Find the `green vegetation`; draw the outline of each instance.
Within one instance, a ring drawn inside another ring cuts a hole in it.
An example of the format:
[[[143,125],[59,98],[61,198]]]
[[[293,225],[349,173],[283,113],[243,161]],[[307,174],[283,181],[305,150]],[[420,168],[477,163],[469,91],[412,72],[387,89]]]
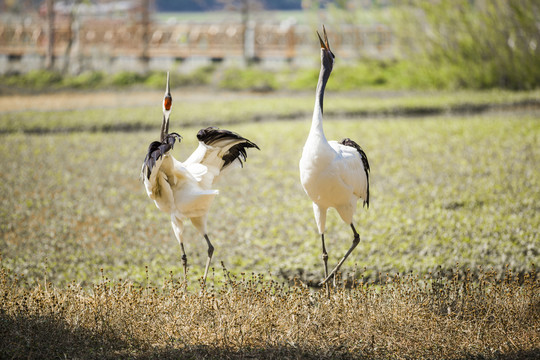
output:
[[[61,82],[63,87],[67,88],[82,89],[88,90],[97,88],[101,86],[105,80],[106,76],[103,72],[84,72],[76,76],[69,77],[63,78]],[[47,82],[40,86],[31,83],[28,85],[32,88],[43,89],[47,86],[54,85],[54,82]],[[11,80],[13,84],[17,80],[16,78]],[[49,72],[44,72],[44,77]]]
[[[278,87],[276,75],[264,70],[253,67],[249,67],[245,69],[233,68],[226,69],[219,84],[220,88],[231,90],[241,90],[264,91],[269,91],[276,90]]]
[[[474,113],[492,109],[513,109],[540,106],[540,91],[516,92],[495,90],[489,91],[433,92],[359,92],[337,93],[329,91],[324,113],[329,117],[341,116],[345,117],[390,115],[395,116],[404,115],[408,116],[453,113]],[[11,103],[17,103],[22,105],[9,108],[13,110],[0,113],[0,133],[23,132],[36,133],[62,131],[95,131],[157,129],[160,125],[161,117],[160,109],[153,105],[144,105],[149,103],[123,105],[134,94],[125,90],[125,99],[120,99],[114,108],[100,108],[96,105],[82,108],[75,103],[67,103],[65,110],[40,110],[40,106],[46,107],[52,101],[49,96],[43,100],[39,97],[21,96],[7,97],[6,108]],[[183,128],[187,126],[220,125],[258,121],[265,119],[292,119],[297,118],[310,119],[313,106],[313,92],[280,93],[259,95],[255,94],[235,95],[217,93],[216,97],[202,96],[193,99],[194,91],[175,88],[175,108],[181,109],[182,113],[173,113],[172,120],[173,126]],[[161,88],[155,96],[156,102],[160,101],[162,94]]]
[[[336,64],[325,103],[326,133],[329,138],[351,137],[361,144],[371,161],[370,209],[359,208],[354,220],[362,241],[345,263],[329,298],[316,284],[322,279],[321,248],[310,203],[298,180],[298,162],[309,127],[318,69],[292,69],[270,72],[256,66],[243,69],[206,66],[187,74],[171,73],[175,105],[170,128],[184,137],[174,150],[175,158],[184,159],[197,147],[196,133],[202,126],[217,125],[237,132],[259,144],[261,151],[251,151],[246,165],[222,180],[210,214],[209,235],[215,247],[212,270],[205,288],[200,281],[206,258],[206,243],[189,223],[185,232],[189,271],[184,281],[179,248],[167,217],[149,200],[139,179],[140,167],[149,142],[157,139],[161,116],[158,104],[163,94],[163,73],[119,73],[112,76],[97,71],[68,76],[42,71],[0,77],[0,92],[13,95],[0,97],[0,355],[9,358],[192,358],[527,359],[540,358],[540,279],[538,275],[540,212],[540,98],[536,16],[540,10],[535,1],[445,1],[432,2],[413,0],[392,18],[404,37],[415,33],[414,54],[391,60],[366,60]],[[326,237],[331,265],[350,247],[351,235],[334,210],[329,212]],[[345,24],[354,23],[361,7],[344,14],[352,2],[341,0],[330,4],[330,20]],[[79,89],[112,90],[87,100]],[[506,90],[473,91],[488,88],[527,89],[518,93]],[[56,92],[52,94],[20,96],[18,92]],[[387,17],[391,13],[380,7],[376,13]],[[470,89],[449,92],[431,89]]]
[[[187,74],[171,72],[171,83],[178,87],[205,87],[238,91],[252,91],[307,90],[313,88],[313,83],[317,82],[318,68],[271,71],[255,66],[245,68],[231,67],[218,70],[216,66],[203,66]],[[75,89],[126,89],[134,87],[139,88],[161,89],[163,81],[163,72],[151,72],[145,75],[133,72],[121,72],[108,76],[101,72],[85,72],[79,75],[62,75],[58,73],[44,70],[39,70],[19,75],[5,75],[0,78],[5,87],[4,91],[8,93],[27,92],[45,92]],[[407,79],[400,76],[400,72],[404,65],[393,61],[382,61],[366,60],[354,65],[342,65],[342,73],[348,76],[340,76],[328,86],[330,90],[346,91],[358,89],[387,88],[391,89],[408,88]]]
[[[189,74],[171,73],[171,83],[178,87],[204,87],[238,91],[253,91],[257,92],[311,90],[317,81],[319,69],[287,69],[270,71],[256,66],[244,68],[232,67],[219,70],[214,66],[200,67]],[[443,89],[448,87],[448,80],[444,75],[444,71],[430,73],[426,71],[419,73],[416,69],[416,64],[410,64],[406,61],[387,60],[383,61],[366,59],[354,64],[338,64],[340,71],[335,73],[328,86],[329,91],[346,91],[364,89],[394,90],[399,89]],[[9,89],[3,90],[8,93],[16,93],[22,91],[42,92],[47,91],[58,91],[72,89],[117,89],[142,88],[161,89],[163,81],[163,72],[151,72],[146,75],[133,72],[121,72],[108,77],[103,72],[87,72],[74,76],[42,70],[19,75],[4,75],[0,79]]]
[[[157,139],[161,113],[156,106],[129,106],[107,98],[108,109],[85,105],[80,93],[64,97],[65,104],[49,104],[51,96],[8,97],[6,104],[29,104],[36,109],[0,113],[0,160],[2,183],[0,193],[0,353],[11,358],[248,358],[461,358],[538,358],[540,346],[538,331],[540,282],[535,264],[539,264],[540,135],[538,92],[376,93],[327,93],[325,130],[329,138],[352,137],[367,151],[371,166],[371,208],[359,208],[355,220],[362,241],[342,268],[341,280],[327,300],[325,291],[310,287],[322,279],[321,248],[309,200],[302,191],[298,177],[298,161],[308,130],[313,93],[260,95],[220,93],[220,101],[176,89],[171,129],[184,136],[173,152],[178,159],[185,159],[197,145],[195,133],[203,126],[220,124],[256,142],[262,150],[250,152],[246,165],[218,183],[219,193],[210,212],[209,233],[215,248],[212,271],[206,289],[199,285],[206,258],[206,243],[189,223],[185,230],[189,269],[187,282],[183,282],[180,250],[170,227],[170,219],[153,205],[139,180],[140,167],[149,142]],[[350,247],[351,235],[334,210],[329,212],[327,238],[331,265]],[[435,116],[383,117],[378,115],[439,113]],[[135,132],[102,132],[125,129],[153,129]],[[462,111],[483,110],[475,115]]]
[[[467,39],[469,48],[459,50],[461,45],[452,43],[451,38],[442,40],[443,34],[437,33],[436,39],[425,39],[420,36],[418,43],[403,51],[405,55],[397,59],[382,60],[362,59],[355,63],[342,64],[337,53],[336,70],[328,86],[328,90],[343,91],[366,89],[394,90],[403,89],[484,89],[503,88],[529,90],[537,88],[540,81],[540,57],[535,45],[540,39],[532,39],[527,43],[531,48],[518,54],[514,47],[504,58],[497,56],[499,47],[492,48],[491,40],[487,39],[482,47],[481,39],[472,39],[473,34],[484,34],[483,30],[471,31]],[[171,82],[176,86],[189,87],[200,86],[230,90],[266,91],[289,90],[310,90],[317,81],[318,68],[270,70],[255,65],[245,68],[232,67],[219,69],[215,66],[205,66],[186,74],[172,72]],[[109,77],[100,72],[85,72],[79,75],[64,75],[54,72],[39,70],[25,74],[0,76],[0,80],[3,86],[0,90],[9,93],[15,93],[19,91],[56,91],[70,89],[114,89],[134,87],[145,88],[161,88],[163,74],[159,72],[151,72],[145,75],[132,72],[121,72]],[[418,34],[433,33],[419,28],[421,21],[414,21],[403,15],[405,19],[396,24],[409,24],[409,28],[396,31],[399,36],[410,37],[411,33]],[[474,23],[477,28],[488,25]],[[419,48],[419,44],[423,44],[427,48]],[[450,23],[454,18],[444,19]],[[411,14],[404,11],[398,14]],[[496,55],[487,50],[496,51]]]
[[[361,58],[349,64],[341,63],[340,52],[336,50],[336,66],[341,68],[329,85],[331,90],[388,89],[487,89],[500,88],[516,90],[529,90],[538,88],[540,81],[540,37],[537,24],[540,11],[540,3],[535,0],[492,0],[486,1],[452,0],[430,1],[426,0],[394,1],[391,5],[374,2],[370,5],[351,0],[327,2],[313,0],[303,5],[310,9],[303,12],[265,12],[252,14],[253,19],[274,19],[295,18],[302,24],[318,29],[323,22],[330,30],[330,43],[346,26],[386,23],[393,31],[394,56],[384,59]],[[288,67],[271,71],[257,64],[245,68],[206,66],[187,74],[172,74],[177,77],[174,82],[183,86],[207,86],[232,90],[247,90],[262,91],[311,89],[319,69]],[[0,82],[10,89],[4,91],[30,90],[35,91],[81,88],[123,88],[131,86],[161,87],[161,76],[154,71],[144,75],[127,71],[107,77],[102,73],[85,73],[73,76],[44,71],[33,71],[23,75],[3,75]],[[224,14],[203,12],[198,14],[162,14],[160,18],[176,18],[179,22],[216,21]],[[239,14],[230,13],[234,18]]]
[[[74,89],[127,89],[133,87],[159,89],[163,88],[163,72],[150,72],[146,74],[126,71],[115,73],[111,77],[102,72],[84,72],[78,75],[62,75],[54,71],[40,70],[34,70],[24,74],[11,74],[0,76],[0,80],[5,87],[4,91],[8,93],[27,92],[47,92]],[[215,66],[203,66],[188,74],[174,73],[171,74],[171,82],[180,86],[205,86],[210,84],[215,70]]]
[[[506,264],[514,271],[523,272],[533,263],[539,263],[538,234],[540,219],[537,202],[540,197],[538,158],[540,124],[537,114],[517,113],[491,113],[477,116],[371,120],[352,119],[327,122],[326,135],[332,139],[345,135],[357,140],[367,152],[372,166],[371,183],[372,205],[369,210],[359,208],[356,217],[362,240],[352,258],[342,270],[347,274],[365,268],[364,276],[372,280],[378,273],[445,271],[456,266],[476,272],[478,265],[502,273]],[[141,164],[149,142],[157,138],[156,129],[151,132],[123,133],[86,133],[34,135],[16,133],[4,135],[0,148],[2,172],[1,223],[3,264],[18,274],[24,274],[31,283],[42,281],[44,272],[52,283],[62,285],[74,280],[84,285],[99,281],[101,268],[113,279],[120,278],[135,282],[145,281],[144,265],[149,265],[151,281],[157,282],[173,271],[175,279],[181,275],[179,247],[174,239],[167,216],[161,213],[147,197],[138,178]],[[306,281],[317,281],[321,275],[320,246],[309,201],[301,189],[298,178],[298,160],[309,126],[309,120],[237,124],[227,126],[257,143],[262,151],[251,152],[245,167],[218,186],[221,191],[212,208],[209,227],[216,249],[214,266],[222,260],[233,273],[270,271],[277,276],[299,276]],[[350,245],[350,230],[330,211],[327,238],[331,261],[342,255]],[[189,225],[186,232],[191,278],[196,279],[204,267],[206,245]],[[184,160],[196,146],[196,133],[204,124],[193,127],[178,126],[173,122],[170,130],[178,131],[185,138],[175,149],[175,156]]]
[[[540,2],[533,0],[519,0],[515,1],[497,0],[483,1],[455,0],[428,1],[424,0],[414,0],[406,2],[395,2],[396,6],[393,10],[392,24],[404,58],[412,62],[408,68],[409,74],[404,76],[412,86],[434,86],[442,88],[491,88],[530,89],[540,86],[540,39],[537,22],[540,11]]]

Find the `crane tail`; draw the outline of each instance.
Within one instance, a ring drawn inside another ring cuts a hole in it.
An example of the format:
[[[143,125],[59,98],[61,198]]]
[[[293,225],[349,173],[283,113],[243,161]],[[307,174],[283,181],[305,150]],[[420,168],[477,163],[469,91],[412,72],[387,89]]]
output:
[[[345,138],[339,143],[345,146],[348,146],[356,149],[360,155],[365,173],[367,182],[366,198],[364,200],[364,206],[367,206],[369,209],[369,176],[370,168],[368,159],[366,154],[362,148],[354,141],[349,138]]]

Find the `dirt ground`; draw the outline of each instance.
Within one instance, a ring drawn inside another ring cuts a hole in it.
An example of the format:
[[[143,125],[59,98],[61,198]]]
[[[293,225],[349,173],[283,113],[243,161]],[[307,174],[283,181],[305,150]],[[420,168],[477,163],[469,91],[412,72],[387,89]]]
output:
[[[7,112],[27,110],[46,111],[52,111],[71,110],[95,108],[117,108],[143,106],[154,106],[160,103],[164,93],[163,90],[121,90],[83,91],[67,91],[36,94],[20,94],[0,95],[0,112]],[[220,99],[255,98],[264,96],[264,94],[249,92],[238,92],[216,91],[207,88],[195,89],[178,88],[172,90],[173,96],[173,100],[189,100],[190,102],[205,101],[215,98],[218,93]],[[291,93],[277,95],[290,97]]]
[[[97,107],[124,107],[156,104],[156,99],[158,103],[163,95],[163,91],[142,91],[136,92],[132,91],[128,92],[118,91],[82,92],[65,92],[41,94],[23,95],[14,95],[0,96],[0,111],[35,110],[43,110],[47,111],[56,110],[70,110]]]

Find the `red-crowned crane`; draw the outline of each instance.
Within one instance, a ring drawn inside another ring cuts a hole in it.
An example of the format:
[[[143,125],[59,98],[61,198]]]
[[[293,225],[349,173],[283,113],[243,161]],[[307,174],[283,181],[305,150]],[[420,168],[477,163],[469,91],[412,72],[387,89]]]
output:
[[[326,32],[323,25],[324,42],[317,31],[321,47],[321,67],[317,86],[314,111],[310,131],[303,149],[302,156],[299,163],[301,183],[305,191],[313,203],[314,214],[322,244],[322,258],[324,263],[325,277],[321,285],[326,283],[328,293],[328,279],[333,278],[344,262],[360,241],[360,237],[352,223],[357,201],[361,198],[364,205],[369,207],[369,174],[370,168],[366,154],[358,144],[349,138],[345,138],[341,142],[327,141],[323,129],[323,100],[325,87],[332,71],[335,57],[330,48]],[[328,208],[335,208],[344,222],[350,226],[354,236],[352,245],[329,275],[327,265],[328,255],[325,245],[325,230],[326,216]]]
[[[172,99],[170,91],[168,72],[166,90],[163,102],[163,118],[160,141],[155,141],[150,144],[147,154],[142,166],[141,176],[148,195],[155,203],[158,208],[170,215],[173,231],[181,247],[183,268],[185,278],[187,270],[187,257],[185,252],[183,238],[184,220],[189,219],[206,241],[208,248],[206,265],[203,279],[205,283],[214,250],[207,233],[207,217],[212,201],[219,192],[212,187],[224,171],[236,166],[242,166],[247,156],[246,148],[258,148],[256,144],[231,131],[210,127],[200,130],[197,135],[199,142],[197,149],[183,162],[176,160],[171,153],[176,140],[181,141],[181,136],[176,133],[168,133]]]

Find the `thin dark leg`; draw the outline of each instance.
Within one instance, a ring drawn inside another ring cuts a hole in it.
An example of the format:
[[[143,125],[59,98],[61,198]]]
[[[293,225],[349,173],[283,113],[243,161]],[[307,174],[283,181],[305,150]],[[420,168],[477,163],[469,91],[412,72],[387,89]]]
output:
[[[208,246],[208,255],[205,270],[203,279],[203,283],[207,282],[206,281],[207,276],[209,268],[214,250],[214,248],[209,239],[207,235],[206,233],[204,236]]]
[[[327,283],[328,280],[333,277],[340,268],[344,262],[360,241],[360,237],[355,228],[353,224],[351,224],[351,226],[354,236],[352,244],[348,251],[346,253],[337,265],[332,271],[320,284],[321,285]]]
[[[183,243],[180,243],[182,254],[182,260],[184,275],[184,280],[188,279],[187,278],[187,258],[184,247]]]
[[[325,280],[328,276],[328,265],[327,267],[328,256],[325,245],[324,232],[322,235],[321,233],[322,251],[322,257],[324,265],[325,276]],[[327,296],[330,298],[330,288],[328,283],[326,283]]]

